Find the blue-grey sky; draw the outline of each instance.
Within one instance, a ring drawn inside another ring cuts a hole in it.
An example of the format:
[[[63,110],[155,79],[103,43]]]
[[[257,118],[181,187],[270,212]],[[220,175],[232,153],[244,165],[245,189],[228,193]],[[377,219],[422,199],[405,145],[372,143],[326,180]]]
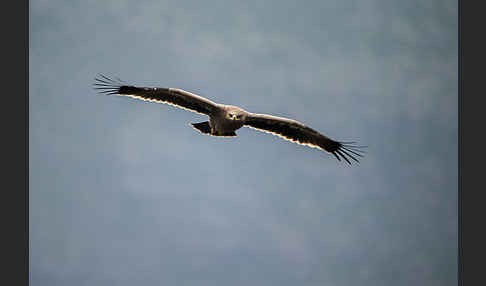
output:
[[[457,285],[457,76],[457,1],[344,0],[322,1],[130,1],[122,0],[94,1],[30,0],[29,64],[30,248],[30,285],[417,285]],[[275,136],[243,128],[236,139],[205,137],[187,125],[207,118],[166,105],[95,94],[92,85],[96,73],[105,73],[138,85],[183,88],[217,102],[236,105],[250,111],[294,118],[336,140],[351,140],[369,146],[361,164],[350,167],[324,152],[285,141]]]

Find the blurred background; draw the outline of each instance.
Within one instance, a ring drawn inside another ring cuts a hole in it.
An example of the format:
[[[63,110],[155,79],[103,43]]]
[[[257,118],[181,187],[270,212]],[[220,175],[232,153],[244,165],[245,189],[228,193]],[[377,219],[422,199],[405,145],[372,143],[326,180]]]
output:
[[[30,0],[29,93],[30,285],[457,285],[457,189],[458,1],[341,0],[323,1],[129,1],[123,0],[93,1]],[[98,73],[116,76],[134,85],[182,88],[220,103],[236,105],[249,111],[293,118],[336,140],[353,141],[369,146],[361,163],[350,167],[327,153],[243,127],[235,139],[202,136],[187,123],[205,121],[205,117],[169,106],[121,97],[99,95],[91,88]]]

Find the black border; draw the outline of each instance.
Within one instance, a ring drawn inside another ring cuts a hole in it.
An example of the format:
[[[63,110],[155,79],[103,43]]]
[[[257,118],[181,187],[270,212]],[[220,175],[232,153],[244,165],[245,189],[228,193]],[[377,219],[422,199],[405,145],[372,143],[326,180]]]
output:
[[[482,162],[482,140],[473,136],[483,135],[485,129],[484,124],[484,105],[479,102],[485,95],[483,84],[484,80],[484,67],[485,61],[483,56],[486,46],[483,42],[484,34],[484,22],[479,20],[484,19],[484,11],[480,6],[480,1],[459,1],[458,5],[459,11],[459,87],[458,106],[459,110],[458,159],[459,164],[458,177],[459,188],[458,193],[458,285],[479,285],[484,284],[484,277],[483,272],[484,258],[480,255],[484,253],[482,245],[485,240],[486,236],[482,234],[484,229],[483,213],[485,208],[485,201],[480,198],[486,188],[484,182],[480,180],[484,169]]]
[[[29,108],[28,101],[28,35],[29,17],[28,1],[23,1],[13,1],[8,4],[1,21],[2,33],[2,46],[4,62],[2,66],[2,112],[0,112],[2,121],[2,152],[7,160],[2,160],[2,178],[7,183],[2,185],[2,209],[3,230],[1,234],[2,240],[2,256],[4,261],[1,273],[3,285],[29,285],[29,266],[28,259],[29,255],[28,200],[28,112]]]

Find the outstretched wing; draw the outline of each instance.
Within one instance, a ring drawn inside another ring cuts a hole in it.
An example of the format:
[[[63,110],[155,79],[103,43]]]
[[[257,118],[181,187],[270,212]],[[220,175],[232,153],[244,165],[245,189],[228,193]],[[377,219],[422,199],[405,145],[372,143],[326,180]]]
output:
[[[143,100],[162,103],[166,103],[177,107],[202,114],[210,115],[219,108],[217,104],[205,98],[181,89],[171,88],[163,88],[141,87],[127,85],[120,80],[116,81],[100,74],[95,80],[94,86],[99,92],[104,94],[125,96]]]
[[[365,146],[350,145],[355,142],[339,142],[331,139],[297,121],[285,118],[262,114],[254,114],[250,113],[245,120],[245,126],[276,135],[292,142],[316,148],[318,148],[333,154],[339,161],[343,158],[347,163],[352,164],[348,158],[348,157],[357,162],[359,162],[355,156],[362,157],[363,151],[359,149]]]

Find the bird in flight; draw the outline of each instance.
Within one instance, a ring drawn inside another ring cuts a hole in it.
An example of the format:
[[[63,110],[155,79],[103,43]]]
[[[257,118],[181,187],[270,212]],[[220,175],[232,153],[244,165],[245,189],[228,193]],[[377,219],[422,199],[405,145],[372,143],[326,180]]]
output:
[[[295,120],[263,114],[250,113],[238,107],[230,105],[218,104],[198,95],[176,88],[141,87],[127,84],[118,78],[114,80],[101,74],[95,79],[94,88],[101,94],[124,96],[147,101],[169,104],[187,110],[209,116],[209,120],[197,123],[190,123],[192,127],[204,134],[221,137],[234,137],[238,135],[234,131],[244,126],[276,135],[286,140],[326,151],[334,155],[339,161],[344,160],[351,165],[350,159],[359,162],[356,157],[362,157],[364,152],[360,149],[367,146],[357,146],[352,142],[342,142],[333,140],[305,125]]]

